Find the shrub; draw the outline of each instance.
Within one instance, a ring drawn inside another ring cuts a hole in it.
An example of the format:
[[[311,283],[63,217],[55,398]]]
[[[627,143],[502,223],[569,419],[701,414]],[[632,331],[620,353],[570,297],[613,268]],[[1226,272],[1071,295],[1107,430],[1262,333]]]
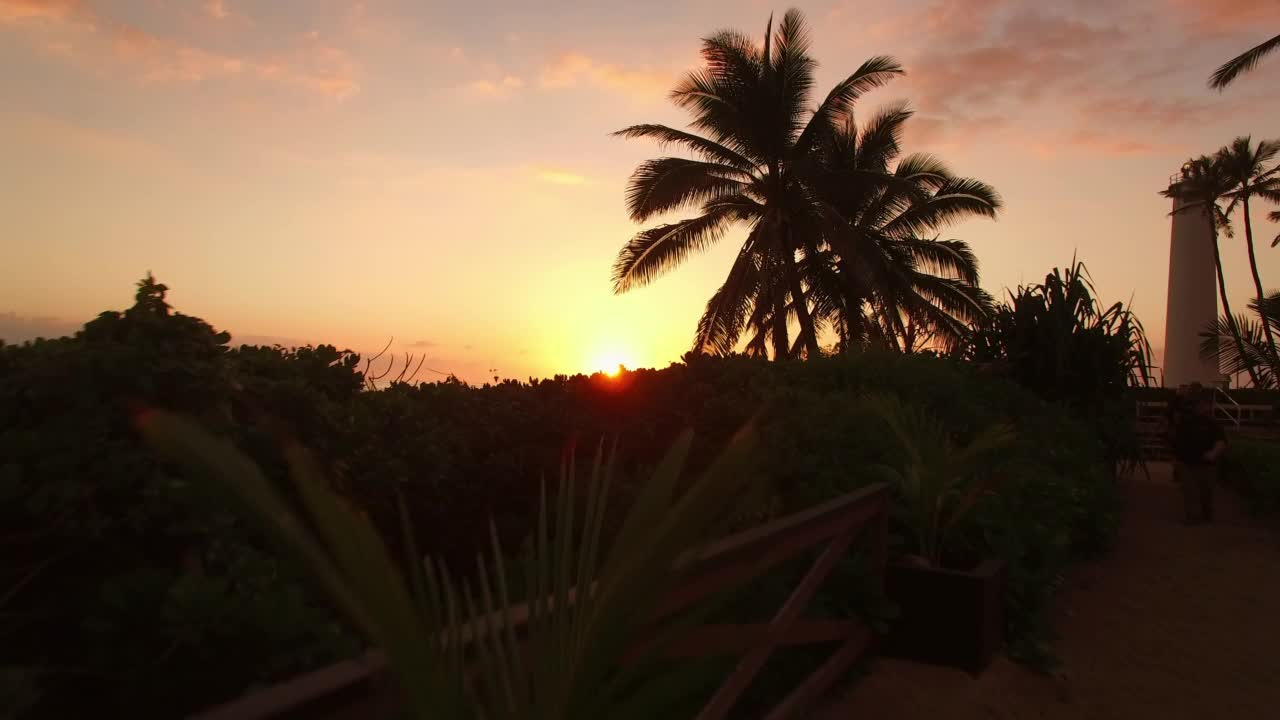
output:
[[[7,598],[0,620],[6,662],[21,671],[30,695],[43,689],[33,711],[40,717],[71,717],[92,711],[134,716],[175,717],[254,683],[274,680],[354,652],[356,644],[324,605],[315,602],[289,566],[264,549],[215,487],[194,482],[159,465],[130,428],[128,408],[135,402],[170,408],[201,418],[204,425],[249,447],[270,445],[239,424],[232,400],[237,368],[226,339],[201,320],[172,312],[164,299],[165,287],[149,279],[140,284],[135,305],[122,313],[103,313],[74,337],[0,348],[0,526],[4,527],[0,561],[0,597]],[[305,381],[310,393],[321,384]],[[265,390],[267,377],[254,382]]]
[[[1236,489],[1249,512],[1255,516],[1275,524],[1280,524],[1280,442],[1244,437],[1236,437],[1231,439],[1222,470],[1222,479]]]
[[[1093,424],[1110,460],[1118,469],[1140,463],[1140,446],[1129,388],[1149,384],[1152,353],[1141,323],[1129,308],[1118,302],[1104,308],[1098,299],[1085,265],[1074,260],[1065,271],[1054,268],[1040,284],[1019,287],[957,348],[957,356],[990,366],[1045,399],[1066,406]]]

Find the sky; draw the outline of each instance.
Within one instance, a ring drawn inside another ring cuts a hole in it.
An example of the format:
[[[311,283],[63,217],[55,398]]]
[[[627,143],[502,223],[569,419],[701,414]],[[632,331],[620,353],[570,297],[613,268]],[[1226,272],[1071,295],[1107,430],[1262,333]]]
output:
[[[171,303],[248,343],[330,343],[368,353],[394,338],[390,351],[425,356],[425,367],[471,380],[666,365],[688,350],[700,311],[729,268],[739,232],[649,286],[616,297],[609,273],[617,250],[639,229],[624,212],[625,181],[638,162],[664,154],[649,143],[609,137],[612,131],[645,121],[684,126],[688,119],[666,97],[680,76],[698,63],[699,38],[726,27],[762,34],[769,15],[787,8],[754,0],[632,2],[364,0],[0,0],[0,337],[10,342],[73,331],[102,310],[128,307],[135,282],[149,270],[171,288]],[[1206,78],[1220,63],[1280,31],[1278,0],[902,0],[834,0],[799,4],[811,23],[821,93],[873,55],[891,54],[909,74],[859,101],[862,116],[905,98],[919,111],[908,126],[906,150],[938,153],[957,172],[992,183],[1006,201],[999,219],[967,221],[947,233],[972,244],[982,264],[982,284],[996,295],[1080,257],[1106,300],[1131,300],[1157,349],[1163,342],[1170,206],[1158,193],[1188,156],[1211,152],[1239,135],[1280,138],[1280,56],[1221,93],[1207,89]],[[1232,301],[1241,307],[1252,294],[1243,240],[1223,245]],[[1280,250],[1268,247],[1278,230],[1255,210],[1263,280],[1280,286]]]

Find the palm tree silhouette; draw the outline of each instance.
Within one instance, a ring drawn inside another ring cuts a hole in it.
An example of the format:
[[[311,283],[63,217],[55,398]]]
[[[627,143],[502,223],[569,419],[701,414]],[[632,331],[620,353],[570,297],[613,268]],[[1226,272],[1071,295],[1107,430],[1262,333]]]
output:
[[[1250,198],[1255,196],[1274,201],[1280,201],[1280,166],[1266,167],[1280,152],[1280,142],[1263,140],[1254,146],[1249,136],[1235,138],[1232,144],[1219,150],[1215,159],[1234,186],[1226,196],[1230,201],[1224,212],[1228,216],[1239,206],[1242,213],[1251,272],[1256,292],[1256,301],[1261,304],[1265,295],[1257,264],[1250,213]],[[1275,342],[1269,324],[1264,322],[1261,326],[1267,345],[1274,350]]]
[[[862,342],[883,342],[910,352],[922,334],[948,347],[961,338],[969,325],[989,312],[992,298],[978,287],[978,260],[967,243],[959,240],[939,240],[936,235],[948,225],[971,216],[994,217],[1001,204],[998,192],[978,180],[956,176],[937,158],[921,152],[901,157],[901,130],[913,112],[903,103],[885,109],[860,130],[851,116],[834,126],[818,154],[817,197],[830,211],[821,216],[826,248],[812,254],[818,259],[812,275],[818,307],[829,309],[824,318],[837,328],[843,348]]]
[[[1223,316],[1238,353],[1242,356],[1246,354],[1236,319],[1232,313],[1226,290],[1219,241],[1219,229],[1230,238],[1233,233],[1229,218],[1218,203],[1221,198],[1232,190],[1232,180],[1214,158],[1202,155],[1187,162],[1183,167],[1181,181],[1161,193],[1167,197],[1180,199],[1183,203],[1174,213],[1185,212],[1204,212],[1210,221],[1212,243],[1220,298],[1223,309]],[[1251,367],[1248,372],[1255,386],[1260,382],[1256,373]]]
[[[1261,60],[1264,56],[1280,48],[1280,34],[1252,48],[1224,64],[1215,71],[1209,81],[1211,87],[1220,91],[1224,89],[1229,85],[1240,75],[1253,69]]]
[[[904,72],[892,57],[873,57],[832,89],[816,110],[808,109],[815,63],[809,56],[807,31],[801,12],[789,10],[775,31],[771,17],[761,47],[737,31],[722,31],[703,40],[704,67],[688,74],[672,93],[674,103],[693,114],[692,133],[654,124],[627,127],[616,136],[649,138],[690,151],[697,158],[664,157],[642,163],[634,172],[627,188],[627,208],[637,223],[686,207],[697,208],[697,216],[640,231],[620,250],[613,269],[614,292],[621,293],[648,283],[695,252],[709,247],[734,226],[745,225],[748,233],[723,284],[708,302],[695,336],[694,350],[728,353],[749,333],[746,352],[778,358],[820,355],[818,333],[834,321],[844,337],[855,324],[848,312],[862,312],[865,298],[878,307],[917,309],[906,290],[916,286],[916,298],[955,297],[949,276],[929,287],[928,268],[962,268],[963,280],[976,279],[976,265],[966,247],[945,243],[910,245],[908,236],[958,215],[954,200],[938,200],[932,209],[912,213],[907,206],[950,190],[950,175],[921,159],[899,162],[900,178],[887,170],[896,155],[901,123],[909,113],[903,107],[883,114],[859,137],[851,119],[857,98]],[[999,201],[988,187],[986,214],[993,214]],[[793,345],[788,330],[793,317],[800,329]],[[866,206],[864,215],[846,217],[841,211]],[[882,204],[878,215],[869,211],[877,197]],[[895,274],[885,265],[904,264]],[[896,277],[898,288],[885,284]]]

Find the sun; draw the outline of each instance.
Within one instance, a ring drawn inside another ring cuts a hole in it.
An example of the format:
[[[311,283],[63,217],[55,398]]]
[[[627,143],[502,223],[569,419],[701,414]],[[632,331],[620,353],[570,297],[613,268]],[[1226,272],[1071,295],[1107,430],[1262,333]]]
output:
[[[590,370],[594,372],[601,372],[612,377],[616,377],[622,367],[634,368],[634,358],[630,353],[620,347],[608,347],[600,350],[595,354],[590,365]]]

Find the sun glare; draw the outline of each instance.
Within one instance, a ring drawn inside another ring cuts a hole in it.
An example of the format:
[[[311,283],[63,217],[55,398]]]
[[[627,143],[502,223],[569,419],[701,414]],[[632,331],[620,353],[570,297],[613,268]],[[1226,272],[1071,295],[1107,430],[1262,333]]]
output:
[[[630,354],[618,348],[614,347],[602,350],[596,354],[591,364],[591,371],[601,372],[613,377],[617,376],[623,367],[630,368],[634,367],[634,362]]]

